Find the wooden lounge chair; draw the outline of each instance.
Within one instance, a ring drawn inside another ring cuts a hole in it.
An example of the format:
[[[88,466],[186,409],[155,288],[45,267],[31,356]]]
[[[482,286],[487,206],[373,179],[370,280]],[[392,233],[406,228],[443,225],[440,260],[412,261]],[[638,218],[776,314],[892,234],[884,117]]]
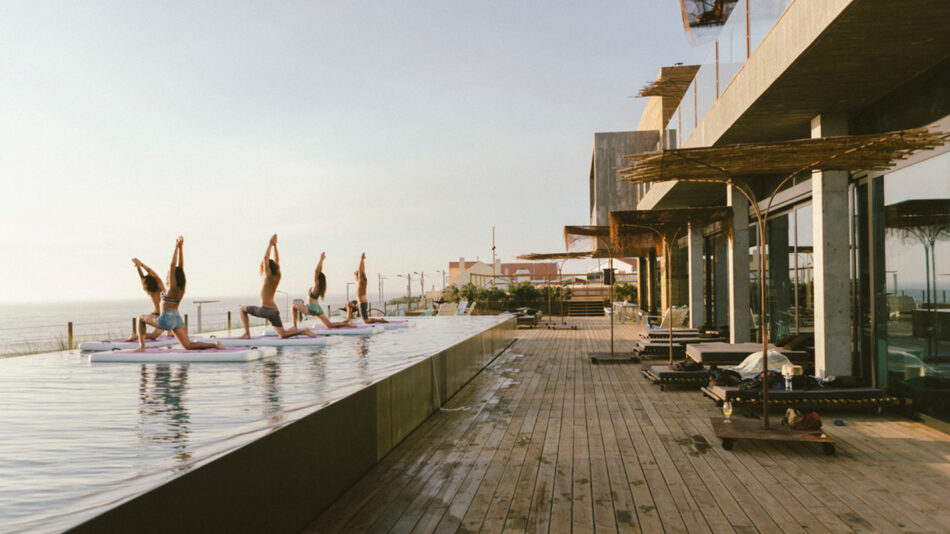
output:
[[[667,364],[645,364],[641,372],[651,382],[660,386],[661,392],[668,385],[699,387],[708,384],[709,380],[709,368],[704,366],[702,369],[691,371],[678,371],[673,369]]]
[[[852,408],[893,406],[901,403],[901,399],[877,388],[866,387],[848,388],[839,388],[821,387],[816,389],[788,391],[777,389],[769,390],[769,405],[785,407],[834,408]],[[761,404],[761,390],[742,390],[733,386],[706,386],[702,388],[704,395],[714,400],[718,405],[727,400],[735,405],[752,406]]]
[[[458,305],[453,303],[444,303],[440,304],[437,315],[440,316],[453,316],[458,314]]]

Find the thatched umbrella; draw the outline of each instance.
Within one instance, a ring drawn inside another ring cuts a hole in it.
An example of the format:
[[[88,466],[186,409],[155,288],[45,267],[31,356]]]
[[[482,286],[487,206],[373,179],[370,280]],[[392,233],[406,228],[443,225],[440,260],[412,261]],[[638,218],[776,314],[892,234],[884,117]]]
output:
[[[765,280],[765,223],[774,198],[783,185],[800,173],[815,170],[831,171],[886,170],[915,151],[935,148],[946,143],[950,134],[923,128],[886,133],[816,138],[770,143],[755,143],[723,146],[679,149],[624,156],[629,166],[618,171],[621,178],[634,184],[673,181],[720,183],[731,186],[748,200],[756,218],[758,228],[759,270],[761,278]],[[770,195],[764,211],[760,209],[754,186],[761,180],[762,175],[786,174]],[[760,282],[760,302],[763,318],[760,322],[764,378],[768,370],[768,335],[764,317],[766,295],[765,284]],[[763,379],[763,427],[769,429],[768,380]]]
[[[564,228],[566,248],[577,247],[578,243],[589,240],[590,246],[584,251],[569,251],[562,253],[537,253],[521,255],[517,259],[526,260],[577,259],[608,259],[611,275],[613,274],[613,258],[618,257],[639,257],[647,254],[651,248],[655,248],[656,244],[652,240],[638,244],[625,247],[614,247],[610,238],[610,226],[582,225],[571,225]],[[614,315],[610,313],[610,356],[615,355],[614,342]],[[609,285],[610,298],[611,302],[613,298],[613,276],[611,276]]]
[[[663,244],[667,278],[667,301],[670,319],[669,334],[669,364],[673,365],[673,315],[672,292],[672,251],[673,243],[687,232],[690,224],[709,224],[719,222],[725,224],[730,231],[733,212],[731,207],[618,211],[609,213],[611,242],[616,247],[634,246],[653,236],[659,237]]]

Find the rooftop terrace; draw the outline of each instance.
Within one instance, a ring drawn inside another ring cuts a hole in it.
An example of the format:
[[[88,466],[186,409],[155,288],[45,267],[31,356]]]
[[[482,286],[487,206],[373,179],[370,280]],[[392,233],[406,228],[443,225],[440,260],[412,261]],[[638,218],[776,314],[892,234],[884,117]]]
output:
[[[873,415],[865,411],[821,411],[828,432],[837,442],[837,455],[826,457],[816,445],[739,441],[731,452],[721,449],[707,418],[719,414],[715,405],[696,390],[667,388],[664,392],[641,377],[639,364],[590,364],[586,352],[609,350],[608,322],[602,318],[571,319],[579,330],[521,330],[517,341],[445,405],[452,411],[437,413],[410,435],[311,525],[307,532],[391,531],[398,532],[508,531],[751,532],[841,532],[950,531],[950,435],[892,414]],[[642,327],[628,324],[617,326],[617,338],[626,349]],[[831,425],[838,417],[846,426]]]

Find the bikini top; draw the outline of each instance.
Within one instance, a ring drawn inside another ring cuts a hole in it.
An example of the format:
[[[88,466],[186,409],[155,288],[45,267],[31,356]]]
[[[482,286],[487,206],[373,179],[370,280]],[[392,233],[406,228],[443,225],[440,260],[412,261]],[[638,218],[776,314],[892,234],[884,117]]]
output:
[[[313,293],[312,288],[309,292],[308,290],[309,296],[310,298],[314,300],[319,300],[319,297]]]
[[[176,303],[180,303],[182,299],[175,299],[167,296],[165,292],[162,292],[161,295],[162,300],[166,302]]]

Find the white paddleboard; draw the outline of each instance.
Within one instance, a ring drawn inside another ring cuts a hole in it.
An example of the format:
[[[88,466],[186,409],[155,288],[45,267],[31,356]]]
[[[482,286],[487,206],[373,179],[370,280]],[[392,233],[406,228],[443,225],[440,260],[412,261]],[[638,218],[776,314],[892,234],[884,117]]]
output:
[[[246,339],[236,337],[216,338],[224,347],[261,347],[265,346],[269,347],[288,346],[315,346],[327,344],[330,339],[326,336],[320,336],[312,338],[305,336],[297,336],[286,338],[281,338],[275,335],[273,336],[259,336]],[[214,342],[209,339],[208,342]]]
[[[393,320],[387,319],[387,323],[364,323],[361,321],[352,323],[362,327],[380,327],[386,330],[402,328],[413,326],[414,325],[407,320]]]
[[[182,348],[156,348],[148,349],[144,352],[136,352],[128,350],[101,352],[90,354],[90,362],[209,362],[242,362],[258,360],[275,356],[277,349],[273,347],[263,347],[261,348],[215,348],[200,350],[186,350]]]
[[[81,342],[78,348],[82,351],[106,351],[137,348],[139,345],[138,341],[129,342],[124,339],[112,339],[114,340],[92,341]],[[157,340],[146,340],[146,349],[152,348],[169,347],[179,344],[175,337],[160,336]]]
[[[310,329],[316,334],[323,336],[334,335],[332,336],[351,335],[357,335],[361,336],[379,334],[384,332],[386,329],[381,327],[377,328],[377,325],[366,325],[335,328],[327,328],[322,325],[316,326],[304,327]],[[268,327],[265,331],[265,336],[277,336],[276,330],[272,327]]]

